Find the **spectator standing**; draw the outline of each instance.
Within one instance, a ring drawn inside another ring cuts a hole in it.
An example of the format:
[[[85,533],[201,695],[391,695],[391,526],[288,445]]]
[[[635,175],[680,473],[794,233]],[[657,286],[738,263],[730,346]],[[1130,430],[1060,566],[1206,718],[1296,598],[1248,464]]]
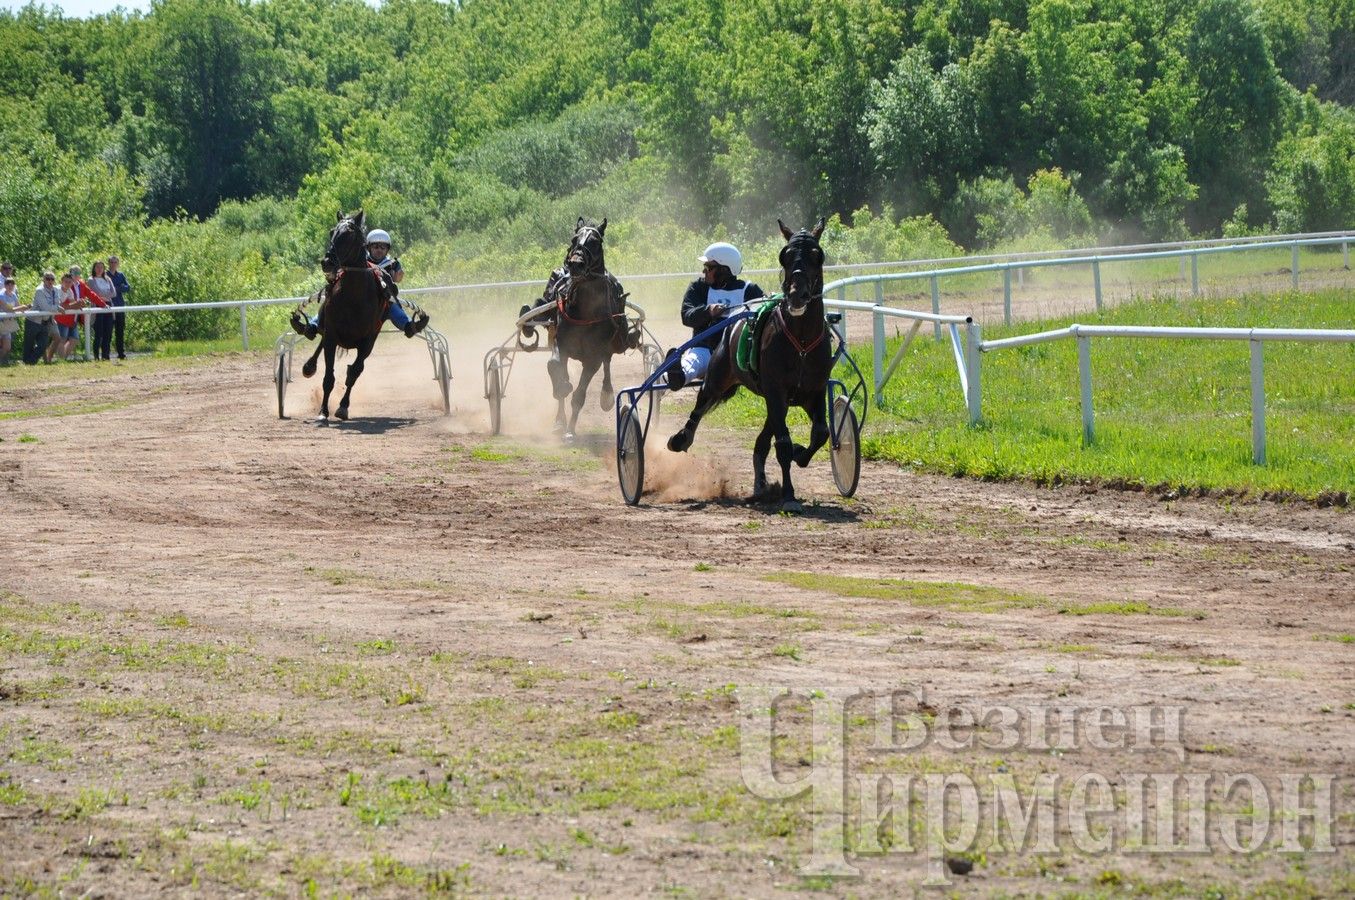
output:
[[[64,359],[70,354],[70,348],[76,347],[76,337],[80,332],[80,327],[76,323],[75,309],[85,309],[85,303],[76,292],[76,276],[67,272],[61,278],[61,306],[62,312],[57,314],[57,339],[47,345],[47,362],[51,362],[51,356],[56,355]],[[71,268],[80,268],[78,265]]]
[[[122,307],[126,305],[126,299],[132,289],[124,273],[120,272],[120,258],[115,255],[110,255],[107,261],[109,277],[113,283],[114,292],[111,305],[115,307]],[[125,326],[125,313],[120,312],[111,315],[115,336],[115,344],[118,360],[126,359],[124,346]]]
[[[78,265],[71,265],[68,271],[72,281],[72,285],[75,297],[80,303],[79,308],[87,308],[91,306],[107,307],[107,300],[94,291],[82,277],[82,268]],[[75,343],[79,338],[78,324],[80,319],[77,317],[76,324],[77,328],[62,358],[68,356]],[[90,322],[91,316],[85,315],[85,326],[87,330],[92,323]]]
[[[112,314],[101,314],[93,317],[92,327],[93,335],[93,354],[95,359],[111,360],[111,343],[113,328]],[[103,301],[104,308],[112,304],[115,293],[114,285],[102,260],[95,260],[91,267],[91,276],[87,281],[88,288]]]
[[[3,279],[3,288],[0,292],[0,313],[12,313],[20,310],[19,300],[16,291],[17,282],[12,275],[5,275]],[[7,365],[13,342],[13,336],[18,330],[18,319],[2,319],[0,323],[0,366]]]
[[[43,357],[47,363],[51,362],[58,340],[58,328],[52,314],[60,310],[60,292],[56,285],[55,274],[47,270],[42,277],[42,285],[35,289],[31,309],[44,312],[44,316],[27,318],[25,328],[24,363],[35,364],[39,357]]]

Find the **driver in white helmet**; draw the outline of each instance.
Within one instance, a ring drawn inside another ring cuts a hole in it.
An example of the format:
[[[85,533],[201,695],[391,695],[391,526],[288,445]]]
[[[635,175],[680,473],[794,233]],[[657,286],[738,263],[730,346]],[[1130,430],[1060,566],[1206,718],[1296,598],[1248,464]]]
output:
[[[382,270],[391,284],[397,286],[404,279],[404,270],[398,258],[390,255],[391,241],[389,233],[381,229],[374,229],[367,234],[367,251],[370,262]],[[398,287],[391,288],[391,301],[388,306],[387,317],[394,325],[410,337],[422,330],[428,322],[427,315],[421,315],[412,323],[398,296]]]
[[[683,299],[681,314],[682,322],[693,329],[694,336],[707,329],[731,312],[741,309],[745,303],[764,297],[764,291],[756,284],[738,279],[742,269],[741,253],[731,243],[717,242],[708,246],[698,259],[702,264],[702,277],[689,284]],[[706,373],[713,349],[718,345],[722,333],[717,331],[683,353],[679,365],[668,370],[669,389],[677,390],[689,381],[703,377]]]
[[[389,233],[379,228],[368,232],[366,247],[369,261],[382,271],[388,285],[390,301],[387,305],[386,317],[409,338],[422,331],[429,321],[427,314],[421,312],[412,323],[398,296],[398,284],[403,280],[404,270],[398,258],[390,255],[391,239]],[[309,339],[314,339],[322,329],[323,308],[310,318],[304,330],[299,324],[294,323],[294,327]]]

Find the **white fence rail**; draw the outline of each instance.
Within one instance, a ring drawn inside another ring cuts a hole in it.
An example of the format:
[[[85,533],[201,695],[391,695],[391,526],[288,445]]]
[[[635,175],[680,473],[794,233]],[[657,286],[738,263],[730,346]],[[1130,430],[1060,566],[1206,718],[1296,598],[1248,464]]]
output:
[[[1178,327],[1162,326],[1090,326],[1075,324],[1067,328],[979,343],[979,349],[985,352],[1066,339],[1076,339],[1079,367],[1080,399],[1084,446],[1094,443],[1094,418],[1092,389],[1091,341],[1092,337],[1225,340],[1246,341],[1250,342],[1250,373],[1253,463],[1264,466],[1266,458],[1265,404],[1263,350],[1266,341],[1355,343],[1355,330],[1318,330],[1296,329]],[[976,419],[971,408],[971,422]]]
[[[1199,260],[1201,256],[1272,249],[1289,249],[1291,253],[1291,287],[1296,290],[1300,287],[1299,251],[1301,247],[1341,245],[1343,269],[1349,269],[1349,244],[1355,240],[1355,233],[1342,232],[1333,234],[1297,236],[1243,243],[1184,245],[1138,252],[1125,252],[1129,248],[1110,248],[1087,255],[1049,255],[1039,258],[1012,258],[990,263],[955,265],[914,271],[859,275],[833,281],[825,285],[825,294],[836,291],[839,299],[845,301],[849,286],[874,285],[877,304],[883,305],[883,287],[886,283],[925,280],[930,282],[933,314],[940,314],[940,282],[942,278],[990,272],[1001,272],[1003,276],[1003,319],[1006,326],[1012,323],[1012,274],[1027,269],[1075,266],[1090,266],[1092,274],[1092,291],[1097,312],[1104,308],[1101,272],[1101,264],[1172,258],[1181,258],[1183,266],[1189,262],[1192,295],[1199,295]],[[942,339],[939,326],[935,331],[936,340]]]

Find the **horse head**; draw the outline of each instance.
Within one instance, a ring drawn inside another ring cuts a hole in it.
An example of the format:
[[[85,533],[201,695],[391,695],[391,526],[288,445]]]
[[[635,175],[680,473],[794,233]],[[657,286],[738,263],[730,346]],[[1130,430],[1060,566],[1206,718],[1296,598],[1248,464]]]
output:
[[[812,230],[803,229],[793,233],[778,218],[778,226],[787,243],[780,252],[779,259],[782,270],[781,290],[785,298],[786,310],[792,316],[802,316],[813,300],[822,300],[824,254],[818,241],[825,227],[825,220],[821,217]]]
[[[605,271],[603,251],[603,240],[608,220],[603,219],[600,225],[580,217],[577,222],[575,231],[565,258],[565,265],[571,278],[575,280],[592,277],[601,276]]]
[[[321,266],[326,275],[331,276],[344,267],[360,267],[366,265],[366,242],[365,211],[360,209],[355,214],[346,216],[340,210],[337,223],[331,231],[326,251],[321,260]]]

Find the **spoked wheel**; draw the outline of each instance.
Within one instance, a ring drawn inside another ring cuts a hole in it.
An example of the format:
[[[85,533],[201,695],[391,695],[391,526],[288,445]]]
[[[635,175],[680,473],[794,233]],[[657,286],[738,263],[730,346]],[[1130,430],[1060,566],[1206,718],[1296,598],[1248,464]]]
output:
[[[858,486],[860,467],[859,427],[857,417],[846,396],[838,396],[833,402],[831,413],[830,436],[836,436],[830,453],[833,476],[837,488],[843,497],[852,497]]]
[[[288,375],[287,356],[284,352],[277,355],[277,365],[275,376],[278,411],[278,418],[285,419],[285,394]]]
[[[500,435],[502,423],[501,414],[503,389],[500,367],[495,363],[487,369],[487,397],[489,402],[491,435]]]
[[[621,410],[617,452],[617,469],[620,486],[625,502],[629,505],[636,505],[639,501],[643,488],[644,476],[644,438],[638,415],[634,409],[627,405]]]
[[[450,403],[450,376],[448,360],[445,354],[439,354],[438,367],[438,378],[442,395],[445,415],[450,415],[451,410]]]

